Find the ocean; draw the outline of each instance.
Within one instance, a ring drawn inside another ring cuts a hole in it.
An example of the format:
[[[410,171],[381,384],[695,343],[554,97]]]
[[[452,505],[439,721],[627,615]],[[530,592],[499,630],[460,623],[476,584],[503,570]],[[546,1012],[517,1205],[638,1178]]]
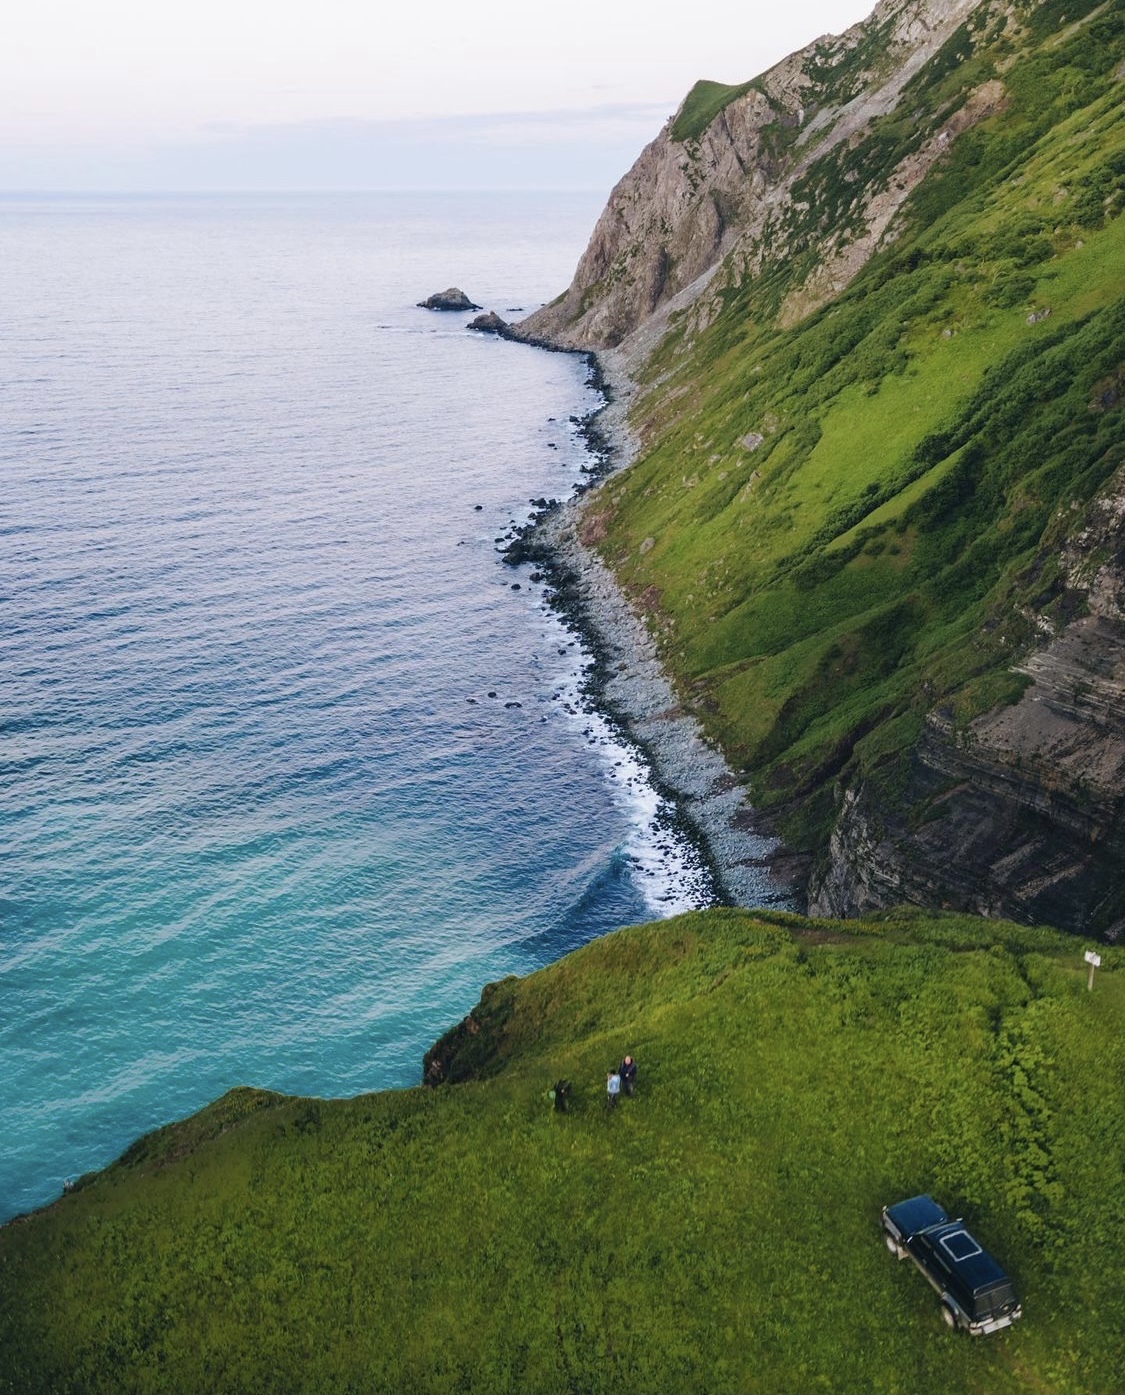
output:
[[[142,1132],[196,1109],[236,1084],[330,1097],[418,1083],[423,1050],[470,1009],[486,981],[530,971],[609,929],[709,902],[710,880],[635,756],[580,696],[587,653],[545,603],[542,585],[501,562],[498,542],[540,497],[567,497],[591,465],[577,422],[599,404],[584,361],[466,332],[467,315],[421,311],[414,302],[452,283],[510,319],[565,287],[602,203],[595,194],[2,198],[0,202],[0,469],[0,1220],[51,1200],[67,1178],[108,1163]]]

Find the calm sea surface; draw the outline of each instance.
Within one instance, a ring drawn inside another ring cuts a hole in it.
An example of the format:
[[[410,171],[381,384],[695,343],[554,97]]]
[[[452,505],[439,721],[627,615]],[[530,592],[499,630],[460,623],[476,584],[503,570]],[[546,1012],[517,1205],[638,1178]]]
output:
[[[453,282],[499,313],[538,305],[565,286],[599,209],[596,196],[402,196],[0,200],[0,1219],[52,1198],[65,1177],[107,1163],[141,1132],[197,1108],[236,1083],[329,1096],[418,1082],[422,1050],[475,1002],[485,981],[527,971],[618,925],[705,902],[708,890],[692,852],[667,831],[642,769],[574,699],[584,655],[543,604],[540,587],[500,563],[494,542],[537,496],[568,495],[587,461],[572,420],[597,405],[581,361],[466,333],[467,316],[422,312],[413,302]]]

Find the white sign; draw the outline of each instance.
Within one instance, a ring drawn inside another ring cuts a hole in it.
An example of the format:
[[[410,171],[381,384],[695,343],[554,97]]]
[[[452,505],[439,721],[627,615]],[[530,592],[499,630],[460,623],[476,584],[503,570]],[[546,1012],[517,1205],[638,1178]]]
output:
[[[1100,955],[1093,951],[1087,951],[1084,955],[1084,960],[1095,968],[1100,967],[1101,963]]]

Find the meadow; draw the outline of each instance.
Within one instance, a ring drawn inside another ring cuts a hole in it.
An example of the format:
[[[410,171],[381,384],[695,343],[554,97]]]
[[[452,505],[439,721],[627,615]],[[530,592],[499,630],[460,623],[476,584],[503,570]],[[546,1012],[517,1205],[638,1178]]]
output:
[[[138,1142],[119,1162],[46,1209],[0,1230],[0,1390],[15,1392],[349,1391],[864,1392],[1106,1392],[1120,1387],[1123,1250],[1122,988],[1125,953],[1109,949],[1090,993],[1079,940],[1052,931],[909,911],[852,924],[720,909],[614,933],[531,976],[490,985],[470,1020],[436,1047],[459,1083],[334,1100],[291,1099],[247,1088]],[[967,1223],[1013,1274],[1026,1314],[1013,1329],[980,1341],[948,1333],[923,1278],[885,1253],[878,1228],[881,1205],[926,1190]],[[628,1049],[640,1060],[638,1094],[605,1110],[604,1073]],[[546,1092],[562,1076],[574,1082],[571,1112],[556,1113]]]

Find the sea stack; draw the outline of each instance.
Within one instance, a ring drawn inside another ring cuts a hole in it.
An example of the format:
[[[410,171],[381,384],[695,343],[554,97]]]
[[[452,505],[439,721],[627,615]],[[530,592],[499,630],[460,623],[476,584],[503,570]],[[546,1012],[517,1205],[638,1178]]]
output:
[[[494,311],[490,311],[478,316],[468,324],[467,328],[477,332],[493,334],[503,337],[509,333],[510,325]]]
[[[417,303],[420,308],[445,311],[468,311],[479,310],[483,308],[471,301],[462,289],[455,287],[450,287],[442,291],[433,293],[425,300]]]

